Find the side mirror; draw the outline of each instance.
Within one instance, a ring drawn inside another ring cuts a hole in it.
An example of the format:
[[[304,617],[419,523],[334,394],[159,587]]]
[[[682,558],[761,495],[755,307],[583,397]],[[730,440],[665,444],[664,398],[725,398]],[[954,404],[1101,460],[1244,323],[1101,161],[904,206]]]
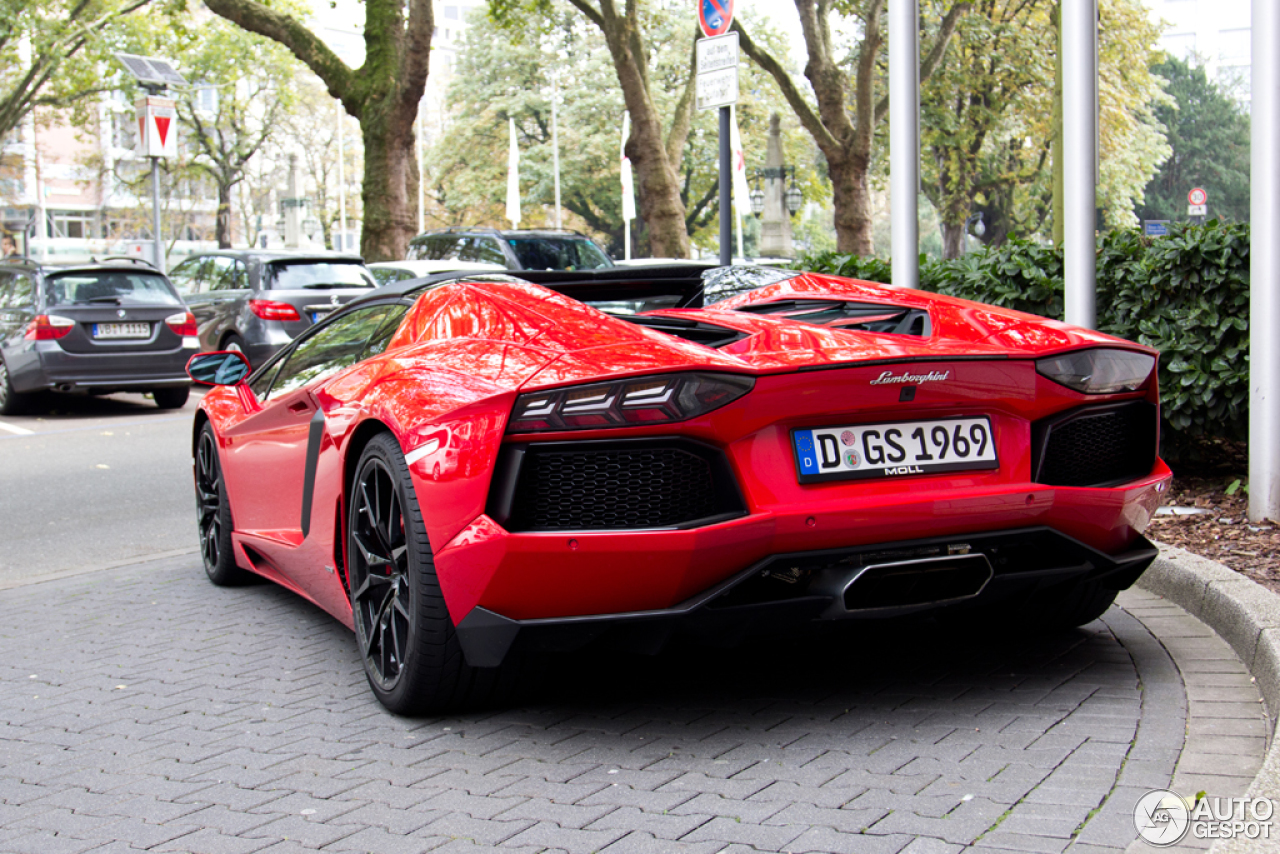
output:
[[[250,364],[241,352],[231,351],[219,351],[193,355],[186,366],[187,373],[194,382],[203,385],[236,385],[242,382],[251,372]]]

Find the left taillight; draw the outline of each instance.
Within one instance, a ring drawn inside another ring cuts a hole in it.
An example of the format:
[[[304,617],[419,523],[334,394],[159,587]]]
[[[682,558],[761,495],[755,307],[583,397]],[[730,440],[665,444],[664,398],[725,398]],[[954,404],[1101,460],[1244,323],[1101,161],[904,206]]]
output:
[[[517,399],[507,433],[518,433],[638,426],[687,420],[722,407],[746,394],[754,385],[754,378],[737,375],[690,372],[667,375],[643,377],[522,394]]]
[[[165,322],[174,333],[180,336],[187,337],[193,337],[198,335],[197,324],[193,314],[189,312],[178,313],[165,318]]]
[[[24,336],[25,340],[54,340],[62,338],[70,333],[75,324],[74,319],[56,315],[36,315],[26,328]]]
[[[251,311],[262,320],[293,322],[301,319],[299,314],[295,307],[288,303],[264,300],[249,300],[248,305]]]

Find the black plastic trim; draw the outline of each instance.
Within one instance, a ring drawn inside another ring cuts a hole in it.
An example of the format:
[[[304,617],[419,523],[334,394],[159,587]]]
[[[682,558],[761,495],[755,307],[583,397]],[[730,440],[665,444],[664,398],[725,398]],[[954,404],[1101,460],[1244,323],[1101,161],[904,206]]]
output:
[[[304,484],[301,511],[301,529],[304,539],[308,537],[318,457],[325,424],[324,412],[317,408],[309,422],[304,474]]]
[[[474,607],[455,627],[466,661],[474,667],[498,667],[518,642],[546,649],[574,649],[608,633],[624,632],[627,639],[649,651],[677,630],[719,634],[759,625],[776,628],[784,623],[849,619],[883,619],[995,600],[1021,590],[1039,590],[1074,581],[1094,583],[1106,589],[1122,590],[1130,586],[1159,554],[1153,543],[1138,535],[1124,552],[1110,556],[1053,529],[1042,526],[1025,528],[769,556],[679,604],[666,609],[522,620],[515,620],[481,607]],[[1041,550],[1047,565],[1029,569],[993,567],[993,574],[978,593],[960,603],[956,599],[865,609],[849,608],[844,598],[852,583],[867,567],[891,564],[893,554],[959,543],[974,545],[973,554],[989,555],[1006,544],[1037,538],[1045,538],[1059,547]],[[754,600],[732,595],[742,586],[767,574],[771,567],[795,563],[825,568],[814,576],[814,583],[790,597]]]
[[[1083,405],[1032,423],[1032,482],[1045,483],[1042,479],[1048,447],[1053,431],[1077,420],[1107,415],[1128,407],[1142,407],[1147,409],[1152,426],[1150,457],[1145,463],[1145,467],[1136,466],[1133,474],[1095,483],[1081,485],[1074,488],[1106,488],[1118,486],[1140,478],[1150,471],[1157,457],[1159,418],[1157,407],[1142,398],[1132,398],[1115,402]]]
[[[623,533],[629,531],[682,530],[708,526],[747,515],[747,506],[736,478],[722,450],[708,443],[682,436],[623,439],[506,443],[500,451],[486,507],[486,515],[505,528],[517,532],[548,532],[564,533],[579,532]],[[711,466],[717,512],[704,517],[684,521],[677,524],[636,528],[510,528],[515,509],[514,504],[526,462],[538,453],[620,451],[659,449],[675,448],[700,457]]]

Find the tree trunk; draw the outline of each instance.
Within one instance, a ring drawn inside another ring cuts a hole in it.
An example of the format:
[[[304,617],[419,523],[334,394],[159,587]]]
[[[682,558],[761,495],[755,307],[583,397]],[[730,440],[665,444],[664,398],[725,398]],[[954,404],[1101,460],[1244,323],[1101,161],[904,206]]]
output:
[[[837,251],[866,257],[874,255],[874,250],[870,195],[868,183],[869,158],[824,151],[827,157],[829,172],[833,188],[834,223],[837,235]]]
[[[228,249],[232,247],[233,240],[232,227],[232,184],[218,181],[218,204],[215,223],[216,238],[220,249]]]
[[[629,4],[625,14],[620,15],[611,0],[602,0],[599,11],[582,2],[573,3],[598,25],[605,36],[631,121],[631,134],[624,148],[634,167],[639,199],[639,215],[648,224],[650,254],[655,257],[688,258],[691,251],[685,222],[685,208],[680,196],[680,181],[668,154],[657,109],[650,94],[645,51],[638,18]]]
[[[966,236],[963,223],[953,223],[943,221],[941,227],[944,259],[953,259],[958,258],[966,253]]]
[[[403,260],[406,256],[409,240],[416,234],[416,203],[419,179],[415,151],[414,122],[417,114],[405,116],[403,109],[384,122],[361,121],[364,150],[364,177],[362,186],[363,226],[361,237],[361,253],[367,262]]]
[[[418,185],[414,125],[427,78],[434,22],[431,0],[365,0],[365,64],[358,69],[349,68],[320,38],[297,19],[254,0],[205,0],[206,7],[245,29],[273,39],[288,48],[320,77],[330,94],[341,101],[346,111],[360,122],[365,151],[365,174],[362,188],[363,210],[362,253],[368,262],[404,259],[417,222],[410,201],[416,199]]]

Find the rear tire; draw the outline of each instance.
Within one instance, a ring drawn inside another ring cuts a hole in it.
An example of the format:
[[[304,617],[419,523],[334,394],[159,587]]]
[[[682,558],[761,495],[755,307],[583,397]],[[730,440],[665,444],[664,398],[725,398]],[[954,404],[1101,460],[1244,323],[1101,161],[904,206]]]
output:
[[[153,399],[159,409],[178,409],[184,406],[188,401],[190,392],[189,386],[178,388],[166,388],[153,390]]]
[[[359,653],[372,691],[381,704],[394,713],[408,715],[433,713],[489,701],[498,681],[498,669],[476,669],[466,664],[439,585],[430,544],[402,452],[394,436],[385,432],[372,439],[361,454],[348,502],[347,559],[356,639]]]
[[[29,394],[20,393],[14,390],[6,364],[0,356],[0,415],[16,415],[27,411],[33,396]]]
[[[221,350],[237,352],[241,353],[245,358],[246,362],[249,362],[245,341],[237,334],[234,333],[227,336],[222,345]]]
[[[194,462],[195,486],[198,530],[203,564],[210,581],[217,586],[235,586],[247,583],[254,577],[236,564],[231,540],[232,520],[229,502],[222,477],[216,437],[210,423],[205,422],[198,437]]]

